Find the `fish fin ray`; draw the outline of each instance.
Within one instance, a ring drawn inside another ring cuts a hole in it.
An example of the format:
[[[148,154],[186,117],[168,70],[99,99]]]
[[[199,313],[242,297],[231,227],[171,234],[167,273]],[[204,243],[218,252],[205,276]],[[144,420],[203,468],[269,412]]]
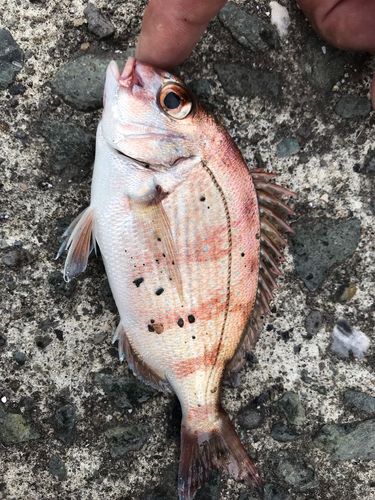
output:
[[[138,379],[158,390],[165,393],[170,393],[172,392],[169,384],[162,373],[157,373],[141,360],[140,356],[134,350],[130,343],[125,330],[125,329],[120,321],[112,340],[112,344],[118,340],[118,344],[119,358],[121,362],[126,358],[127,361],[130,368]]]
[[[211,469],[217,469],[236,479],[241,479],[250,487],[261,490],[262,486],[260,477],[254,465],[250,459],[235,430],[234,426],[226,412],[220,407],[217,422],[211,431],[204,430],[190,426],[188,421],[181,428],[181,454],[178,483],[179,489],[179,500],[193,500],[197,490],[208,480]]]
[[[269,181],[276,175],[267,173],[260,169],[249,171],[253,178],[258,197],[260,220],[260,238],[261,242],[259,254],[260,259],[259,268],[258,289],[252,313],[244,333],[244,337],[231,361],[226,365],[226,377],[230,379],[231,375],[238,372],[246,362],[248,355],[252,350],[266,321],[266,317],[270,310],[270,304],[273,299],[273,290],[277,288],[276,277],[281,274],[277,266],[284,260],[281,251],[287,244],[278,231],[291,232],[291,228],[282,218],[287,214],[291,215],[295,214],[279,199],[295,194]]]
[[[64,271],[64,279],[68,282],[86,269],[89,255],[95,247],[95,243],[93,240],[92,234],[94,226],[94,209],[89,207],[75,218],[63,235],[65,238],[57,254],[56,259],[60,257],[65,250],[68,250],[68,254],[65,262]]]

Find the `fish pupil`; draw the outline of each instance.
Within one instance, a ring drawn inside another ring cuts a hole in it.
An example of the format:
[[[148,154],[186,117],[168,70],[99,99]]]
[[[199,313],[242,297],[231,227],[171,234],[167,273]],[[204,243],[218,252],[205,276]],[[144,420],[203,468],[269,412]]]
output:
[[[180,106],[181,102],[181,100],[179,96],[175,93],[174,92],[170,92],[165,96],[164,100],[164,104],[166,108],[171,109],[176,109]]]

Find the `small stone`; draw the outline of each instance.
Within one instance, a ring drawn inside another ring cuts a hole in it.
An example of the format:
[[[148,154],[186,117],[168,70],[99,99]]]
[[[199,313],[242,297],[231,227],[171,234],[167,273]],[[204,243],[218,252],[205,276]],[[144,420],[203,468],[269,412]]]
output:
[[[139,451],[148,439],[149,431],[148,427],[144,426],[130,426],[122,427],[118,426],[108,430],[105,433],[112,458],[117,458],[125,455],[132,451]]]
[[[199,78],[201,79],[196,79],[191,82],[190,82],[189,86],[194,93],[199,99],[206,100],[211,96],[211,88],[210,84],[208,80],[204,78]]]
[[[339,424],[325,424],[313,440],[313,444],[330,455],[332,460],[336,461],[361,459],[366,460],[375,460],[375,419],[366,420],[366,421],[337,425]]]
[[[280,410],[284,413],[288,421],[292,424],[298,426],[302,425],[306,420],[305,411],[296,393],[288,391],[277,401],[274,404],[275,407]]]
[[[279,158],[285,158],[293,155],[298,153],[300,150],[300,146],[297,140],[293,138],[286,138],[281,141],[281,142],[277,144],[277,153]]]
[[[88,23],[88,27],[89,31],[93,33],[99,40],[101,40],[110,36],[114,34],[114,27],[110,21],[102,14],[101,14],[100,10],[91,3],[88,3],[87,7],[85,8],[84,13]]]
[[[35,342],[38,348],[39,347],[40,349],[44,349],[52,342],[52,338],[48,336],[44,335],[37,335],[35,338]]]
[[[51,474],[56,475],[60,482],[61,481],[65,481],[67,478],[67,472],[66,467],[61,457],[57,454],[53,454],[50,458],[49,460],[49,464],[48,468]]]
[[[251,404],[241,409],[238,415],[238,421],[240,426],[247,430],[258,428],[261,426],[264,420],[265,416],[263,407],[257,408],[252,402]]]
[[[293,430],[282,423],[279,422],[274,424],[271,430],[271,437],[276,440],[282,442],[288,442],[293,441],[301,437]]]
[[[276,456],[273,461],[276,472],[280,478],[290,485],[301,491],[305,491],[317,488],[318,482],[315,477],[315,469],[312,464],[297,456],[290,456],[286,453],[280,451]]]
[[[72,123],[60,121],[51,121],[47,120],[38,125],[38,131],[47,141],[51,152],[50,167],[52,174],[56,175],[61,178],[64,182],[73,181],[79,182],[88,176],[91,172],[91,168],[94,161],[95,141],[95,135],[87,130]]]
[[[22,95],[26,92],[27,88],[22,84],[19,83],[19,84],[12,85],[9,89],[9,93],[12,95]]]
[[[105,332],[100,332],[96,334],[95,334],[93,338],[93,343],[97,345],[98,345],[102,344],[107,337],[107,333]]]
[[[280,37],[284,37],[287,33],[290,22],[290,18],[287,8],[274,1],[270,1],[271,15],[271,22],[276,28],[279,33]]]
[[[333,335],[332,350],[342,357],[348,357],[351,352],[356,358],[362,358],[364,354],[369,347],[370,343],[370,339],[363,333],[351,327],[344,317],[340,317],[335,326],[334,325]]]
[[[375,412],[375,397],[365,393],[351,389],[347,389],[344,394],[344,401],[360,410],[367,412],[365,413],[370,413]]]
[[[21,366],[25,364],[26,358],[25,354],[19,351],[14,351],[12,355],[13,359]]]
[[[23,415],[19,414],[7,413],[0,408],[0,442],[6,445],[11,444],[15,444],[37,439],[40,437],[39,433],[28,424],[24,418]]]
[[[295,232],[291,239],[292,243],[291,250],[294,262],[295,269],[300,276],[304,283],[311,291],[315,291],[323,282],[331,267],[341,263],[355,252],[361,233],[361,224],[359,219],[332,219],[324,217],[313,218],[311,217],[303,217],[292,226]]]
[[[265,484],[264,489],[264,493],[263,500],[287,500],[287,496],[285,492],[281,487],[273,485],[274,484]]]
[[[341,97],[335,108],[335,112],[343,118],[364,117],[368,115],[372,109],[370,100],[366,99],[368,98],[352,95],[346,95]]]
[[[254,52],[279,48],[279,38],[277,32],[274,27],[257,16],[249,14],[232,2],[228,2],[221,10],[219,14],[219,18],[223,25],[229,30],[231,34],[240,44]]]
[[[128,376],[118,377],[112,375],[108,375],[100,373],[96,373],[94,377],[95,383],[101,386],[104,391],[114,402],[119,408],[131,408],[146,401],[155,394],[156,391],[138,381],[133,377]]]
[[[281,75],[275,72],[269,72],[265,70],[255,69],[235,63],[217,63],[213,66],[224,89],[228,95],[243,97],[247,97],[251,99],[258,97],[274,101],[278,100],[281,94],[281,90],[282,80]]]
[[[351,300],[356,294],[358,290],[356,286],[354,285],[348,285],[350,286],[346,287],[340,297],[340,301],[341,300],[345,302]]]
[[[325,44],[326,50],[323,54],[321,40],[315,33],[311,33],[305,39],[302,44],[302,48],[299,64],[304,76],[316,89],[324,92],[331,91],[333,86],[342,78],[345,72],[346,65],[356,59],[356,56],[340,50]]]
[[[76,420],[76,409],[74,404],[68,404],[61,407],[57,410],[55,415],[56,423],[56,435],[58,439],[62,441],[65,445],[69,446],[73,443],[74,435],[74,431]]]
[[[88,111],[102,107],[106,69],[111,59],[115,59],[122,68],[125,64],[126,60],[129,55],[133,55],[134,51],[130,50],[118,57],[117,55],[108,53],[98,56],[90,54],[85,54],[78,58],[67,63],[59,68],[56,73],[55,77],[51,83],[52,90],[61,97],[70,105],[79,110]]]
[[[67,297],[71,297],[74,292],[76,288],[76,281],[65,282],[64,278],[62,273],[58,271],[53,271],[48,277],[48,281],[50,285],[54,287],[56,292]]]
[[[323,315],[321,311],[316,310],[312,310],[306,318],[305,323],[305,327],[308,337],[310,338],[318,333],[322,325],[323,317]]]
[[[86,43],[81,44],[81,50],[85,51],[89,49],[90,45],[90,43],[88,42],[84,42]]]
[[[23,65],[23,54],[20,48],[13,38],[10,32],[4,29],[0,29],[0,89],[6,89],[13,81],[18,71],[19,72]]]

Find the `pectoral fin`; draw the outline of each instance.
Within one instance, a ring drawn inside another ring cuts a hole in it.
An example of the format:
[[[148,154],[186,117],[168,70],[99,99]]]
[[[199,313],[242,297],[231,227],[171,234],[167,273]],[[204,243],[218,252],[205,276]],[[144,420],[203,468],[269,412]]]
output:
[[[178,257],[175,242],[172,234],[168,217],[164,209],[160,196],[158,196],[155,201],[148,205],[141,203],[133,203],[134,214],[138,220],[139,227],[150,250],[156,256],[162,256],[162,261],[166,264],[168,271],[168,276],[178,293],[181,301],[183,304],[183,285],[178,263]]]
[[[94,224],[94,211],[92,207],[88,207],[74,220],[65,232],[63,236],[65,238],[57,254],[56,259],[67,249],[68,253],[65,264],[64,271],[64,278],[68,283],[73,277],[78,275],[86,269],[89,255],[95,247],[95,239],[92,235]]]

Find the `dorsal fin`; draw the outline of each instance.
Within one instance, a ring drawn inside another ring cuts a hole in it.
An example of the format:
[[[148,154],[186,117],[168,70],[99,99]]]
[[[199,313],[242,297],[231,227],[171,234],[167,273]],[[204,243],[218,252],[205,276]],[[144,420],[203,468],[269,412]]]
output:
[[[112,342],[113,343],[118,340],[119,357],[122,362],[126,356],[126,358],[129,366],[135,376],[143,382],[164,393],[172,393],[169,383],[163,377],[161,373],[159,374],[149,368],[147,364],[143,362],[134,350],[129,341],[122,323],[120,322],[113,337]]]
[[[261,243],[260,248],[259,277],[257,294],[252,314],[247,326],[244,338],[235,355],[226,367],[226,375],[228,376],[239,371],[246,361],[246,357],[252,350],[264,325],[267,315],[270,310],[270,303],[273,299],[273,290],[277,288],[276,277],[281,274],[277,265],[284,260],[281,251],[287,244],[278,232],[294,232],[283,219],[285,215],[294,215],[294,212],[280,199],[296,195],[289,190],[270,182],[277,175],[264,172],[265,168],[258,168],[250,171],[257,192],[259,209],[261,231],[260,236]]]

